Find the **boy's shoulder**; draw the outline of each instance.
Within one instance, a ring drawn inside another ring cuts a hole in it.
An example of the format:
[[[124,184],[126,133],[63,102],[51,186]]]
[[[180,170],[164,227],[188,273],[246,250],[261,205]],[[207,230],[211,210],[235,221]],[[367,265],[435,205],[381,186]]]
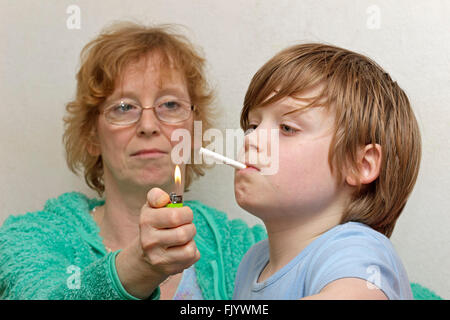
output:
[[[408,277],[401,260],[391,242],[386,236],[364,224],[356,222],[348,222],[333,228],[319,238],[308,258],[307,269],[305,273],[307,277],[305,281],[308,285],[308,295],[318,293],[326,285],[335,280],[343,278],[357,278],[364,279],[374,284],[384,292],[389,299],[410,298],[410,290]]]
[[[357,251],[369,251],[373,254],[381,253],[388,256],[391,251],[395,256],[395,251],[389,239],[381,233],[362,223],[356,222],[348,222],[336,226],[327,231],[318,238],[309,244],[299,255],[305,259],[310,261],[327,259],[332,256],[341,255],[351,255]],[[266,263],[269,257],[269,244],[267,238],[256,243],[248,250],[243,259],[244,264],[257,265],[261,263]]]
[[[368,244],[392,247],[392,244],[388,238],[383,234],[379,232],[367,225],[359,222],[355,222],[351,221],[336,226],[325,233],[324,241],[329,244],[338,242],[343,244],[350,245],[352,244],[357,245],[368,245]]]
[[[321,262],[325,259],[329,260],[330,258],[334,259],[338,256],[347,257],[351,257],[352,255],[365,256],[377,257],[389,260],[397,259],[395,249],[389,239],[381,233],[362,223],[356,222],[346,222],[346,223],[338,225],[324,233],[310,245],[310,259]]]
[[[389,239],[383,234],[377,231],[369,226],[365,224],[360,222],[351,221],[336,226],[333,228],[335,231],[335,235],[350,237],[350,238],[362,236],[368,236],[381,241],[389,241]]]

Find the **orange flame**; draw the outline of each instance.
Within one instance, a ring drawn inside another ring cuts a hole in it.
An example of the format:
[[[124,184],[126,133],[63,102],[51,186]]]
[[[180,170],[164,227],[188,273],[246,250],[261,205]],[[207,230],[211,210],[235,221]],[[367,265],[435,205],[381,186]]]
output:
[[[181,185],[181,171],[178,165],[176,165],[174,175],[175,184],[178,186]]]

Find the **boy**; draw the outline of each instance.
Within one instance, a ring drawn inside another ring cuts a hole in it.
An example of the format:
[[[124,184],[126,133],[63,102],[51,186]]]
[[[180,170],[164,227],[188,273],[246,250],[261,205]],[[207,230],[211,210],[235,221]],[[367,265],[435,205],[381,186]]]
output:
[[[247,91],[241,116],[241,125],[246,133],[244,155],[248,168],[235,172],[235,194],[238,204],[244,209],[262,219],[268,232],[268,238],[254,245],[245,256],[238,269],[234,294],[235,299],[413,299],[406,272],[389,239],[417,178],[421,154],[421,140],[417,122],[405,93],[376,63],[364,56],[344,49],[322,44],[303,44],[287,48],[273,57],[254,76]],[[271,145],[259,142],[260,132],[279,128],[279,154],[266,155]],[[271,175],[263,174],[269,160],[278,162],[278,172]],[[249,159],[259,159],[257,163],[249,163]]]

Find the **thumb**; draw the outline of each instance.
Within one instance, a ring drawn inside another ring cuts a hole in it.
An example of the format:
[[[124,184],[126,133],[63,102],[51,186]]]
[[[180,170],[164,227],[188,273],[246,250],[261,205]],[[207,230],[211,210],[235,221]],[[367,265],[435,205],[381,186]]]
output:
[[[153,208],[159,208],[163,207],[169,203],[170,203],[170,198],[168,194],[166,192],[159,188],[153,188],[148,192],[147,197],[148,205]]]

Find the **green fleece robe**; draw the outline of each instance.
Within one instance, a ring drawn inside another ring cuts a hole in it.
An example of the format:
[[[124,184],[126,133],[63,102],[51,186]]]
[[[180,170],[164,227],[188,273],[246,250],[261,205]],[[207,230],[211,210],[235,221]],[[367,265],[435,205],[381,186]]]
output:
[[[103,200],[91,199],[80,193],[73,192],[63,194],[57,198],[48,200],[43,210],[18,216],[10,216],[0,228],[0,299],[135,299],[122,288],[115,266],[115,257],[118,252],[107,253],[99,233],[99,229],[89,213],[96,206],[103,204]],[[239,264],[243,256],[252,245],[266,237],[265,229],[259,225],[249,228],[241,219],[229,220],[224,213],[196,201],[186,201],[185,205],[192,209],[197,232],[195,240],[202,257],[195,265],[198,284],[205,299],[231,299],[233,292],[235,275]],[[157,289],[151,298],[158,298]]]

